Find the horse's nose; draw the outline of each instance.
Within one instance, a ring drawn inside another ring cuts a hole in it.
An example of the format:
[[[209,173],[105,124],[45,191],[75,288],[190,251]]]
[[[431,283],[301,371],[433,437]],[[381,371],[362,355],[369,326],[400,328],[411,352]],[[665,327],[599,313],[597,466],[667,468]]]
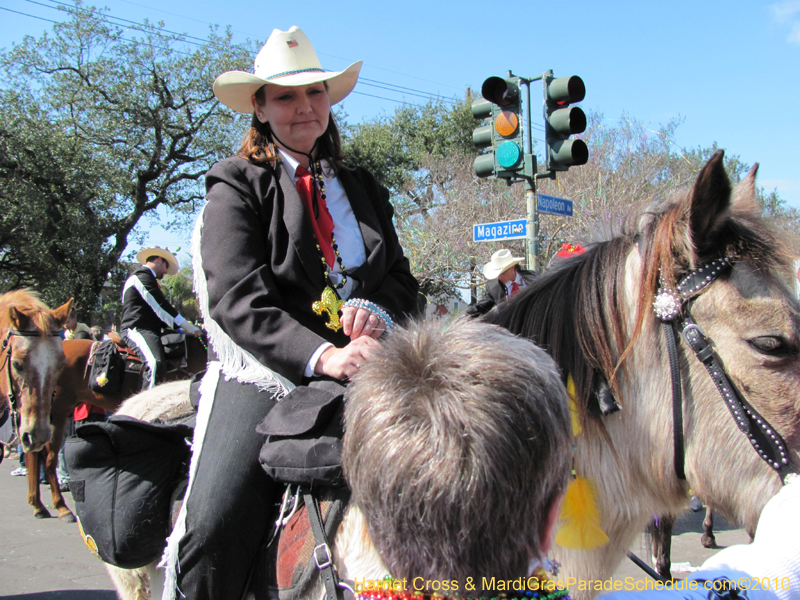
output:
[[[33,444],[33,437],[30,433],[26,432],[21,435],[21,441],[23,448],[26,452],[32,452],[31,448]]]
[[[36,428],[22,432],[20,438],[24,452],[37,452],[43,449],[46,444],[50,441],[51,433],[50,428],[48,427],[42,429]]]

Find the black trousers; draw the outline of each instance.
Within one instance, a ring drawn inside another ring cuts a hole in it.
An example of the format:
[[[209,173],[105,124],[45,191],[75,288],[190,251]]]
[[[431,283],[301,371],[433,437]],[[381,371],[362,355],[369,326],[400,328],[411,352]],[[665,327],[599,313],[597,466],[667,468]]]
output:
[[[195,600],[238,600],[242,596],[247,579],[260,545],[274,524],[281,496],[284,488],[269,478],[259,464],[258,457],[265,438],[255,431],[257,425],[276,404],[271,393],[259,391],[255,385],[228,381],[220,374],[206,432],[189,494],[186,500],[186,532],[179,543],[177,584],[179,592],[175,596]],[[201,406],[211,400],[205,395],[200,400]]]
[[[123,336],[130,347],[134,348],[143,361],[142,380],[142,391],[146,390],[163,381],[166,367],[163,347],[160,340],[161,333],[142,329],[135,328],[123,331]]]

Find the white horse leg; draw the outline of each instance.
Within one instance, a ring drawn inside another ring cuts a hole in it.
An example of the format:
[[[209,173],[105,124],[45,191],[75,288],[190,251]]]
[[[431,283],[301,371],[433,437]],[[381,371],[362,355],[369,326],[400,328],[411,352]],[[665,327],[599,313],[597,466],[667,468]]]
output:
[[[164,570],[157,567],[159,561],[155,561],[145,567],[149,576],[150,586],[151,598],[157,600],[162,598],[165,585],[165,575]]]
[[[146,568],[136,569],[123,569],[109,564],[105,564],[106,569],[112,581],[117,592],[117,595],[120,600],[151,600],[150,585],[150,577]]]

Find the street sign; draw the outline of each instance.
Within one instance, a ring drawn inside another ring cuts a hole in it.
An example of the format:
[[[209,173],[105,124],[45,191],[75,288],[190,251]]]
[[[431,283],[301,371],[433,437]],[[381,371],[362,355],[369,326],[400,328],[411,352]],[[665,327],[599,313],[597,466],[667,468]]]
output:
[[[538,194],[538,208],[539,212],[550,214],[565,216],[573,216],[573,201],[541,194]]]
[[[525,219],[493,223],[479,224],[473,225],[473,242],[488,242],[506,239],[522,239],[526,238],[527,226],[527,219]]]

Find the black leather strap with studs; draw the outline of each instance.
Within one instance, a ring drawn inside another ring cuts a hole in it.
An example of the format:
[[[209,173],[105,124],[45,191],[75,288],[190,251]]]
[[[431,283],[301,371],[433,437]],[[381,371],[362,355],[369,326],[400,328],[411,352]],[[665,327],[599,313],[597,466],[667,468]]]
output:
[[[718,358],[702,329],[687,315],[680,324],[683,339],[706,368],[722,398],[732,415],[737,426],[748,438],[750,442],[761,458],[780,475],[783,481],[788,474],[799,472],[790,462],[786,443],[777,431],[744,399],[721,366]]]

